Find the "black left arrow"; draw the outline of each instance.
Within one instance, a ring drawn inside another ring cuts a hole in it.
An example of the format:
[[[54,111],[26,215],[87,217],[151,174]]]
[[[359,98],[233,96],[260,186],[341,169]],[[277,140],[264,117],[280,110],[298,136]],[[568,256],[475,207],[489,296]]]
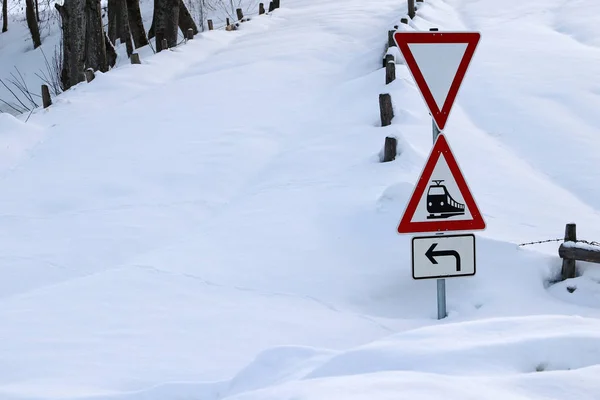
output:
[[[461,260],[460,256],[458,252],[454,250],[448,250],[434,251],[438,243],[433,243],[430,247],[425,254],[432,264],[439,264],[435,258],[436,257],[442,257],[451,256],[455,257],[456,261],[456,271],[459,272],[461,271]]]

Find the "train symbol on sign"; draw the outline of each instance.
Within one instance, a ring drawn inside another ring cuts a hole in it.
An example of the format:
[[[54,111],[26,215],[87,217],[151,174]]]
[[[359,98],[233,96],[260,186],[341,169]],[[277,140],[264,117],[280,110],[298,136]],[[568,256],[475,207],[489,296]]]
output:
[[[426,199],[427,203],[427,210],[429,214],[426,219],[437,219],[453,217],[465,214],[465,205],[454,200],[448,191],[446,186],[442,184],[443,180],[432,180],[433,184],[429,186]]]

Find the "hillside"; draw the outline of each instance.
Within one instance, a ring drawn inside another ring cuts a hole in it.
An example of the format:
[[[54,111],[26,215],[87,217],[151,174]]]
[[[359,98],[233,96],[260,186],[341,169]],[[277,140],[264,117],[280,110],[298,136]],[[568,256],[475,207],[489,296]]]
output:
[[[436,320],[435,282],[411,279],[410,236],[396,234],[397,224],[431,147],[431,120],[409,73],[399,60],[396,81],[386,87],[381,62],[388,31],[406,14],[406,2],[394,0],[283,0],[281,9],[240,25],[239,31],[206,31],[184,45],[155,55],[148,47],[141,50],[142,65],[130,65],[123,57],[115,69],[56,97],[51,108],[17,116],[0,114],[0,377],[1,399],[214,400],[320,399],[377,400],[404,398],[425,399],[600,399],[600,265],[579,263],[581,277],[554,284],[561,268],[557,242],[519,248],[518,243],[563,237],[566,222],[576,222],[580,239],[600,240],[600,189],[597,185],[600,156],[600,81],[595,77],[600,65],[600,29],[593,18],[600,10],[595,1],[534,0],[513,6],[482,0],[424,0],[408,30],[479,30],[483,36],[445,131],[488,227],[477,235],[477,276],[447,281],[449,318]],[[16,28],[0,36],[0,78],[14,61],[30,74],[41,68],[39,55],[28,48],[26,29]],[[378,94],[391,93],[396,115],[390,127],[379,127]],[[380,163],[378,155],[388,134],[398,136],[401,155],[392,163]],[[57,31],[49,31],[44,45],[58,42]],[[145,16],[151,16],[151,2],[143,3]]]

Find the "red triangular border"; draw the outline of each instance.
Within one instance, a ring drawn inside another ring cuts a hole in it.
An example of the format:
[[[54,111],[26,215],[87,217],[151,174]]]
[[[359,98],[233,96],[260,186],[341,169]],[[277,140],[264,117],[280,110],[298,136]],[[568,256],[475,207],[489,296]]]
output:
[[[480,39],[481,35],[479,32],[395,32],[394,38],[405,60],[409,70],[415,81],[436,124],[440,131],[444,129],[458,92]],[[410,49],[409,44],[453,44],[460,43],[468,44],[460,64],[441,111],[438,107],[426,81],[420,70],[418,65]]]
[[[444,134],[439,134],[427,161],[404,212],[403,216],[398,227],[398,233],[418,233],[452,231],[463,231],[484,230],[486,225],[476,204],[469,188],[450,148]],[[472,217],[470,220],[441,220],[418,222],[411,222],[419,202],[428,186],[433,172],[438,161],[442,154],[443,154],[446,161],[458,187]]]

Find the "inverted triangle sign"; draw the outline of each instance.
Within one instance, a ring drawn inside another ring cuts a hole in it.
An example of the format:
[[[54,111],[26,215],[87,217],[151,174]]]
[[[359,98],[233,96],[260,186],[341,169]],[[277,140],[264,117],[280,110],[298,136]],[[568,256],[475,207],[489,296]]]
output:
[[[484,230],[486,225],[446,139],[444,134],[439,134],[419,179],[408,203],[398,227],[398,233],[413,233]]]
[[[479,32],[395,32],[394,38],[436,124],[440,131],[444,129],[456,97],[481,36]]]

